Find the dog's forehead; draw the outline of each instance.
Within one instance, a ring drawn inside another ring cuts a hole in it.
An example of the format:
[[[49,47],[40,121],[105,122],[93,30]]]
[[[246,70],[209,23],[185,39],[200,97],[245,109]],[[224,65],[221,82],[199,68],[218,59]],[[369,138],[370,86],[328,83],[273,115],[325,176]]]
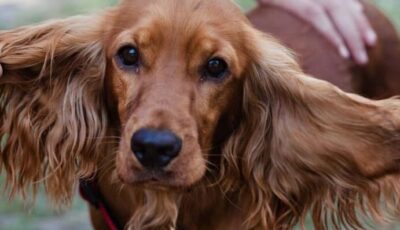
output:
[[[230,30],[233,31],[238,29],[237,23],[247,22],[246,18],[243,14],[238,6],[231,0],[125,0],[119,5],[115,20],[115,28],[120,28],[129,29],[129,27],[135,27],[138,23],[147,24],[158,23],[163,25],[163,32],[172,32],[177,33],[184,32],[202,25],[209,27],[220,27],[217,29],[226,31]]]
[[[164,11],[172,11],[177,14],[184,12],[191,13],[201,11],[206,11],[210,12],[215,11],[216,13],[223,14],[227,12],[237,13],[240,9],[238,5],[232,0],[123,0],[120,5],[122,9],[133,11],[141,11],[147,8],[154,8],[157,6]]]
[[[122,46],[130,43],[139,47],[142,51],[147,53],[150,61],[158,60],[167,56],[170,61],[179,59],[192,60],[193,58],[199,62],[207,56],[219,56],[229,60],[237,60],[238,55],[244,58],[247,51],[245,45],[248,38],[247,33],[251,25],[241,10],[233,1],[227,0],[151,0],[147,1],[141,0],[125,0],[114,12],[114,17],[106,36],[106,41],[111,43],[107,52],[110,57]],[[170,58],[172,54],[174,58]]]

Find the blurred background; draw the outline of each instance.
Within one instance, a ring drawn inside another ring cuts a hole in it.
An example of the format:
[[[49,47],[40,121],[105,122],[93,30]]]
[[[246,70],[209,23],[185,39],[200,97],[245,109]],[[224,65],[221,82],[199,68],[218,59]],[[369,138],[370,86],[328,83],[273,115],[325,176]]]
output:
[[[91,229],[86,204],[78,197],[75,199],[71,209],[64,212],[55,212],[48,203],[43,193],[39,193],[36,203],[33,205],[25,204],[20,200],[14,200],[9,203],[8,198],[0,195],[0,230],[84,230]],[[35,23],[52,18],[66,17],[72,15],[90,13],[116,4],[119,0],[0,0],[0,29],[8,29],[23,25]],[[372,1],[385,11],[400,30],[400,0],[376,0]],[[237,0],[244,10],[248,10],[255,5],[255,0]],[[394,226],[390,226],[385,229],[400,229],[400,227]],[[0,186],[3,180],[0,177]],[[306,229],[312,229],[311,227]]]
[[[66,17],[72,15],[87,13],[91,12],[110,6],[114,5],[120,0],[0,0],[0,29],[12,28],[17,26],[39,22],[51,18],[55,18]],[[400,0],[371,0],[388,13],[388,14],[396,25],[400,28]],[[244,10],[248,10],[255,5],[255,0],[235,0],[241,5]]]

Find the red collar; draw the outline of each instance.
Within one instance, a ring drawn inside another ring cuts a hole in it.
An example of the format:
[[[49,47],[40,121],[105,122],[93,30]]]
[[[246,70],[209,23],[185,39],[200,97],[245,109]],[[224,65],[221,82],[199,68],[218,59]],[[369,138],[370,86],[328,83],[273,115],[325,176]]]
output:
[[[97,184],[97,178],[95,177],[91,179],[80,180],[79,187],[80,194],[83,199],[87,201],[90,205],[94,206],[101,214],[108,228],[108,230],[118,230],[123,228],[120,228],[110,212],[104,199],[102,196]]]

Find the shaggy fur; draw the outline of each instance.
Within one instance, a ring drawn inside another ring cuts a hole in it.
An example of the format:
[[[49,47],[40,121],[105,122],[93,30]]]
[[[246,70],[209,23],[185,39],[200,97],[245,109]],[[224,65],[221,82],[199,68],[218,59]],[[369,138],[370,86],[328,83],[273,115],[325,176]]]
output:
[[[329,83],[306,76],[289,51],[272,38],[254,29],[237,7],[231,1],[159,0],[148,1],[125,0],[117,7],[90,17],[72,18],[0,33],[0,61],[4,66],[4,75],[0,80],[0,134],[4,139],[0,154],[0,164],[7,177],[7,188],[11,196],[37,190],[38,184],[44,184],[48,194],[56,204],[68,204],[78,179],[97,174],[101,192],[120,225],[132,229],[290,229],[297,223],[303,224],[306,215],[311,212],[316,229],[325,229],[331,224],[336,228],[361,228],[360,213],[378,220],[385,220],[385,211],[394,216],[398,216],[400,141],[400,99],[374,101],[343,92]],[[143,127],[170,129],[183,139],[183,147],[179,156],[164,169],[156,172],[147,170],[138,163],[129,147],[132,134]],[[221,81],[208,81],[199,73],[206,60],[215,56],[224,58],[229,66],[229,75]],[[116,59],[117,50],[127,44],[135,45],[140,50],[141,64],[136,70],[123,69]],[[95,229],[104,229],[104,224],[98,212],[91,206],[91,215]]]
[[[6,140],[1,149],[1,166],[7,173],[7,186],[11,196],[20,191],[24,196],[30,188],[35,192],[42,181],[45,185],[46,192],[54,202],[62,204],[69,201],[73,193],[77,177],[88,176],[95,171],[99,150],[105,141],[105,134],[107,127],[107,118],[104,104],[103,85],[105,68],[103,64],[105,59],[100,38],[93,27],[87,27],[81,22],[90,19],[85,17],[47,23],[39,26],[18,29],[0,34],[1,48],[0,61],[4,64],[5,74],[0,80],[1,94],[0,98],[1,122],[0,135]],[[96,23],[102,23],[96,19],[91,19]]]

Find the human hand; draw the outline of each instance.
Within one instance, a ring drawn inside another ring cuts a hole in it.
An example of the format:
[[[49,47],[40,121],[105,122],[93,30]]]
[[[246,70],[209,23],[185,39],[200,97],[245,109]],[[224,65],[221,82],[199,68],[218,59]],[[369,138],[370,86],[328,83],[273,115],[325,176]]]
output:
[[[362,65],[366,64],[368,61],[366,46],[374,46],[377,40],[377,36],[369,22],[363,11],[363,7],[358,0],[258,0],[259,4],[280,7],[289,11],[311,24],[332,43],[336,46],[340,54],[344,58],[350,58],[351,55],[356,63]]]
[[[3,70],[1,64],[0,65],[0,78],[3,74]]]

